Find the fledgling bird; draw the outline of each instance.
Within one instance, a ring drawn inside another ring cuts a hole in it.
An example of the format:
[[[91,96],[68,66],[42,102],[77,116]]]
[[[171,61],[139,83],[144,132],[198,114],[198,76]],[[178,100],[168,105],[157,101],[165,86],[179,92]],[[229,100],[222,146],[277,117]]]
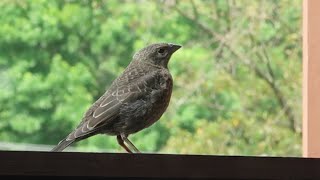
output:
[[[78,126],[54,148],[50,151],[62,151],[73,143],[97,134],[115,135],[119,144],[129,153],[136,152],[141,152],[132,144],[128,138],[129,135],[137,132],[150,126],[158,121],[167,108],[171,97],[173,82],[172,77],[167,66],[172,54],[182,46],[169,43],[156,43],[148,46],[135,53],[131,62],[120,76],[115,79],[107,91],[87,110]]]

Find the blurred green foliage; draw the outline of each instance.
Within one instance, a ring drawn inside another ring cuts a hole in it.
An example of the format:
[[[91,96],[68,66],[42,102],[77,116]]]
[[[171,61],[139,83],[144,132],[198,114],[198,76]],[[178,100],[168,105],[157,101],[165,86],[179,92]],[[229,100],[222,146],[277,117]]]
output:
[[[146,152],[201,154],[250,155],[301,156],[301,0],[266,0],[246,1],[224,0],[200,1],[191,0],[183,1],[165,0],[159,1],[99,0],[85,1],[61,0],[52,1],[40,0],[2,0],[0,7],[0,140],[21,143],[49,144],[54,145],[65,136],[79,123],[84,112],[105,90],[127,65],[135,51],[151,43],[158,42],[171,42],[183,45],[182,49],[175,53],[169,64],[174,80],[174,90],[171,102],[167,111],[155,125],[130,137],[138,148]],[[82,151],[124,151],[117,145],[115,137],[99,135],[73,145]]]

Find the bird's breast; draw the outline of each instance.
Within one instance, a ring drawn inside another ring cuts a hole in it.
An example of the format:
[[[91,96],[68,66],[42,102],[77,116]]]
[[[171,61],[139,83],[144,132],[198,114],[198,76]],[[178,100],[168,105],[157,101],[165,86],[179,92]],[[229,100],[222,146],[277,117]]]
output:
[[[137,98],[133,99],[126,103],[121,107],[119,121],[122,123],[117,123],[116,126],[119,127],[119,132],[123,132],[126,134],[131,134],[139,131],[150,126],[160,119],[160,118],[166,110],[168,106],[171,97],[173,82],[171,75],[165,71],[160,71],[148,76],[144,78],[145,90],[143,91],[139,91]]]
[[[155,122],[160,119],[160,118],[166,110],[169,104],[171,97],[172,92],[173,82],[171,75],[168,73],[164,73],[166,74],[162,74],[160,80],[159,89],[155,90],[152,96],[151,97],[152,101],[151,107],[152,105],[152,109],[149,116],[148,117],[150,118],[147,119],[148,125],[149,126]]]

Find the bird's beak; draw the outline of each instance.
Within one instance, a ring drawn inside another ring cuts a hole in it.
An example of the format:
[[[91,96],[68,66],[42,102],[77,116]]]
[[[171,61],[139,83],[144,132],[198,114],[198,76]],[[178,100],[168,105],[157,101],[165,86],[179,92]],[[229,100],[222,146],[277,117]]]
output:
[[[169,48],[170,46],[171,53],[173,53],[182,47],[183,46],[169,43]]]

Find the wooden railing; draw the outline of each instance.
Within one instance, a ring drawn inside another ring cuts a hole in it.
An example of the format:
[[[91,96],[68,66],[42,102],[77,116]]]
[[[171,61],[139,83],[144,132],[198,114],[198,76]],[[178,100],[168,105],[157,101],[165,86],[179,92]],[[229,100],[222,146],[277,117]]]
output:
[[[0,151],[0,179],[6,179],[10,177],[73,177],[110,179],[115,178],[142,179],[147,178],[161,178],[168,179],[183,178],[195,179],[199,178],[222,179],[244,179],[248,180],[252,179],[256,180],[261,179],[275,180],[296,179],[311,179],[320,180],[320,159],[314,158],[284,157],[251,157],[229,156],[199,155],[182,155],[160,154],[135,154],[113,153],[90,153],[68,152],[52,153],[54,152],[10,151]]]

